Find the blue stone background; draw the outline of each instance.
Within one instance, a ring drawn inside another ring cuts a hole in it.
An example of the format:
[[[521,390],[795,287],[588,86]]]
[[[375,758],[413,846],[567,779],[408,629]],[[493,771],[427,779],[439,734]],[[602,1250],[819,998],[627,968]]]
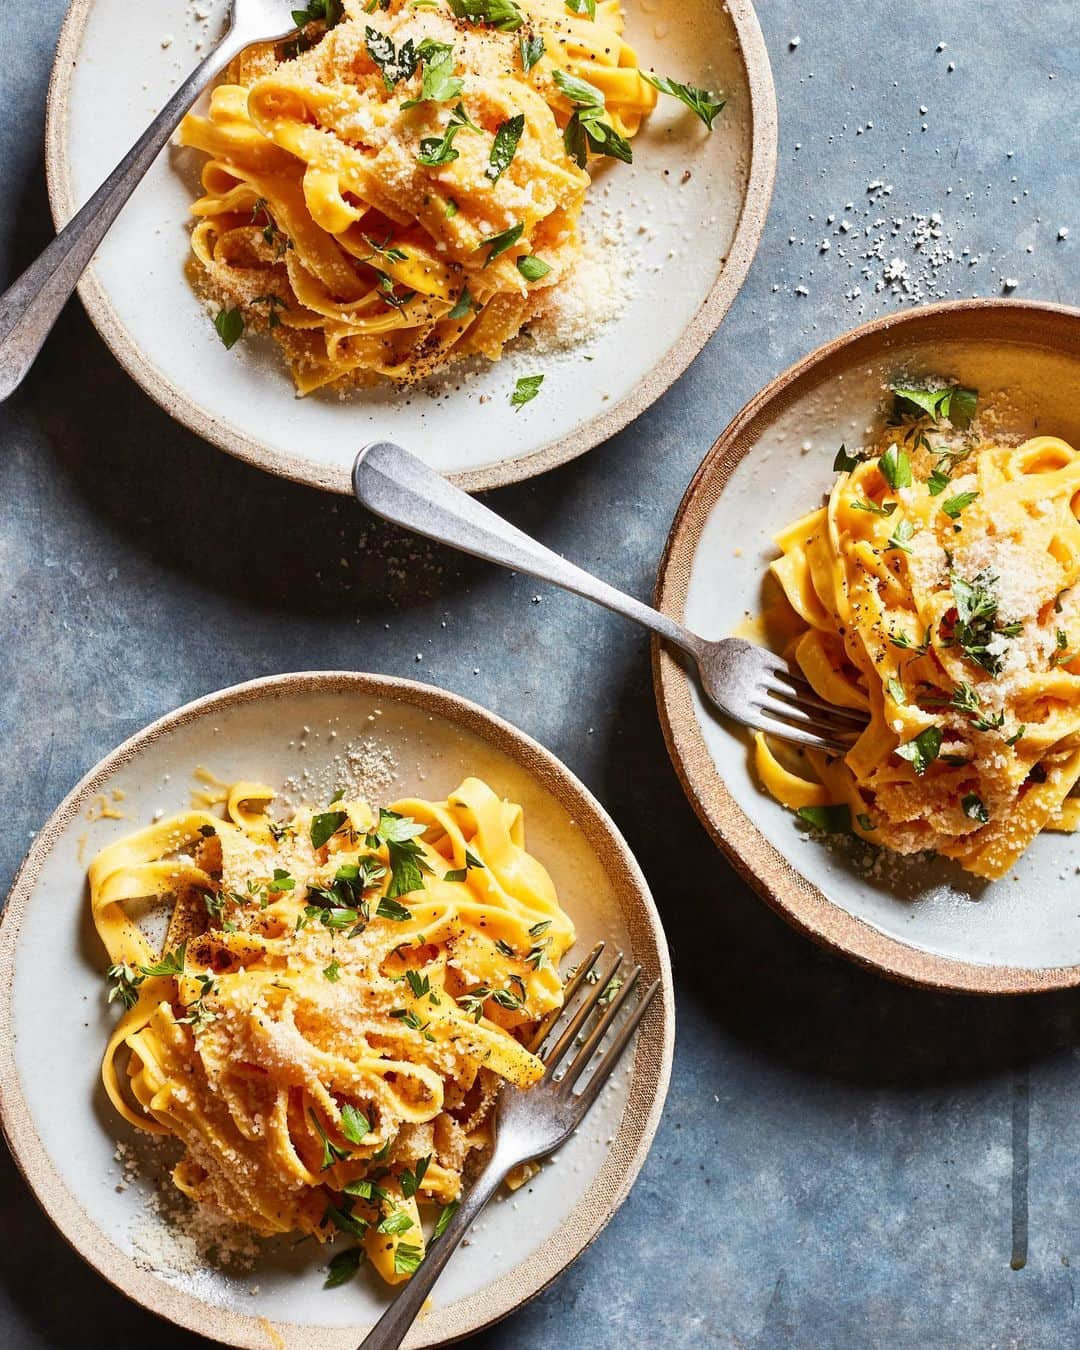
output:
[[[361,668],[424,679],[463,693],[517,723],[567,761],[615,815],[652,882],[671,942],[679,1020],[674,1075],[663,1125],[633,1194],[598,1242],[540,1298],[473,1342],[490,1350],[579,1346],[1060,1346],[1080,1339],[1073,1270],[1080,1257],[1079,1001],[1075,993],[1011,1001],[943,997],[892,985],[817,949],[785,926],[736,879],[685,803],[657,730],[645,633],[586,603],[420,542],[365,518],[354,506],[264,475],[215,451],[173,423],[122,374],[74,302],[26,384],[0,411],[0,574],[3,586],[0,725],[6,770],[0,789],[0,880],[6,886],[32,834],[76,779],[119,740],[180,702],[251,676],[303,668]],[[848,5],[764,0],[759,10],[772,58],[780,110],[779,172],[769,222],[749,279],[722,328],[681,381],[635,425],[582,460],[490,498],[494,507],[549,544],[637,595],[648,596],[670,521],[691,474],[721,427],[764,382],[814,346],[902,300],[873,290],[838,253],[842,242],[824,220],[882,178],[893,190],[872,214],[903,219],[940,210],[946,228],[981,261],[941,268],[939,293],[997,295],[1012,277],[1018,297],[1077,300],[1078,11],[1074,0],[905,0]],[[6,1155],[0,1166],[0,1344],[13,1350],[150,1344],[169,1350],[197,1342],[131,1305],[83,1266],[44,1219]],[[50,238],[41,149],[44,97],[63,0],[0,9],[0,282],[14,278]]]

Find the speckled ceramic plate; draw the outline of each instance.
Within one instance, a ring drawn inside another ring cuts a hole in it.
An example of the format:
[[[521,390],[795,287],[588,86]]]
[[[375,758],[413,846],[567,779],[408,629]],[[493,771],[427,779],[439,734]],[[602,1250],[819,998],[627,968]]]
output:
[[[224,780],[260,778],[298,800],[332,791],[335,780],[356,781],[357,765],[374,794],[443,796],[470,772],[524,805],[528,846],[547,866],[578,931],[580,951],[603,937],[620,947],[663,985],[625,1061],[580,1130],[526,1188],[491,1205],[448,1267],[406,1344],[430,1346],[474,1332],[537,1293],[594,1239],[627,1194],[651,1144],[666,1094],[673,1048],[674,1014],[666,943],[646,883],[614,824],[587,790],[547,751],[499,719],[457,696],[406,681],[356,674],[299,674],[262,679],[209,696],[158,721],[111,753],[74,789],[40,831],[16,880],[0,925],[0,1112],[9,1147],[42,1206],[69,1242],[105,1278],[153,1312],[216,1341],[263,1350],[354,1350],[389,1297],[369,1271],[339,1289],[324,1291],[325,1259],[312,1245],[269,1244],[252,1269],[236,1275],[190,1260],[147,1204],[153,1190],[149,1174],[124,1186],[115,1143],[138,1136],[119,1122],[101,1091],[97,1070],[114,1013],[104,998],[104,956],[89,919],[85,864],[97,849],[154,817],[189,807],[193,770],[202,765]],[[101,818],[102,803],[125,818]]]
[[[681,502],[656,585],[659,606],[708,638],[724,636],[760,609],[761,586],[777,530],[817,505],[833,481],[832,460],[841,441],[858,444],[896,376],[938,374],[976,388],[1002,412],[1010,429],[1080,440],[1080,310],[1005,301],[971,301],[925,308],[883,318],[831,342],[780,376],[743,409],[711,449]],[[684,788],[703,822],[746,879],[791,922],[814,938],[902,979],[939,987],[984,992],[1023,992],[1080,984],[1080,913],[1075,884],[1080,865],[1080,836],[1041,835],[1006,879],[982,883],[948,862],[903,862],[870,872],[799,830],[794,817],[757,787],[748,758],[749,736],[712,713],[681,665],[660,647],[654,649],[655,685],[667,743]]]
[[[527,478],[591,448],[626,425],[672,384],[717,327],[746,275],[763,228],[775,170],[777,111],[767,52],[749,0],[696,0],[674,7],[655,0],[626,0],[628,32],[644,66],[726,92],[729,100],[712,136],[678,101],[665,97],[634,145],[634,164],[598,172],[587,214],[595,233],[621,221],[634,269],[626,309],[591,343],[566,355],[528,358],[527,348],[499,363],[479,365],[467,381],[441,377],[408,393],[387,388],[341,400],[332,392],[296,399],[290,377],[271,339],[252,339],[225,351],[184,274],[199,155],[174,149],[159,158],[104,242],[79,289],[92,320],[128,373],[174,417],[227,452],[289,478],[348,494],[351,460],[365,441],[390,438],[405,444],[472,491]],[[73,0],[62,32],[49,96],[47,166],[52,210],[59,226],[97,187],[188,70],[224,8],[224,0],[160,0],[134,7],[124,0]],[[538,371],[546,374],[542,395],[518,413],[508,403],[517,376]]]

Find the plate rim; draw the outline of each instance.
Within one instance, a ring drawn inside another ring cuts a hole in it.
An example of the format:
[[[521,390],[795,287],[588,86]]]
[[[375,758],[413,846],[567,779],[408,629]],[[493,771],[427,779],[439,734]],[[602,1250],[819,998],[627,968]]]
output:
[[[53,847],[108,776],[174,730],[229,707],[295,694],[336,692],[348,696],[375,697],[416,707],[480,737],[509,758],[572,814],[592,849],[615,874],[624,893],[634,894],[653,953],[636,952],[637,959],[654,954],[661,994],[644,1018],[635,1049],[635,1070],[620,1126],[593,1182],[572,1212],[525,1260],[468,1297],[431,1312],[415,1325],[403,1344],[419,1348],[456,1340],[493,1324],[537,1296],[591,1245],[626,1199],[644,1163],[660,1122],[670,1081],[674,1047],[675,1015],[671,968],[663,926],[644,875],[615,822],[591,792],[552,752],[500,717],[461,695],[400,677],[348,671],[307,671],[259,677],[194,699],[156,719],[104,755],[65,796],[38,831],[13,880],[0,920],[0,1125],[11,1156],[37,1202],[69,1245],[105,1280],[139,1305],[175,1324],[227,1345],[264,1350],[272,1327],[284,1350],[353,1350],[370,1326],[329,1327],[274,1321],[212,1304],[139,1266],[101,1230],[70,1191],[39,1138],[21,1088],[15,1058],[11,992],[22,917]],[[620,1136],[625,1136],[622,1161],[616,1161]]]
[[[582,455],[626,428],[677,381],[717,329],[740,291],[761,242],[773,190],[777,164],[778,118],[775,88],[767,47],[751,0],[712,0],[730,15],[747,78],[751,135],[749,173],[734,235],[720,274],[686,328],[637,386],[619,402],[592,417],[561,438],[508,461],[448,475],[451,481],[471,493],[524,481]],[[115,358],[136,384],[176,421],[227,454],[277,476],[339,495],[351,495],[351,466],[315,465],[293,454],[273,452],[237,426],[215,416],[178,388],[146,357],[124,327],[91,264],[77,286],[87,315]],[[54,226],[59,231],[73,213],[67,129],[71,83],[89,16],[96,0],[72,0],[61,27],[47,92],[45,127],[45,160],[47,191]]]
[[[690,700],[692,680],[686,666],[654,638],[652,644],[653,685],[665,744],[683,790],[703,825],[742,879],[793,927],[820,945],[899,982],[944,991],[992,995],[1035,993],[1080,985],[1080,965],[1030,968],[961,960],[917,947],[888,935],[838,905],[795,869],[734,800],[709,754]],[[718,436],[694,474],[677,509],[659,565],[653,599],[657,609],[682,622],[692,561],[705,521],[739,463],[752,448],[775,407],[779,411],[830,364],[872,359],[915,329],[954,329],[941,335],[956,341],[978,337],[959,330],[980,315],[996,316],[999,331],[990,339],[1050,347],[1054,338],[1037,338],[1036,325],[1055,325],[1054,332],[1073,330],[1072,346],[1080,352],[1080,308],[1053,302],[995,298],[955,300],[881,315],[823,343],[775,377],[747,402]]]

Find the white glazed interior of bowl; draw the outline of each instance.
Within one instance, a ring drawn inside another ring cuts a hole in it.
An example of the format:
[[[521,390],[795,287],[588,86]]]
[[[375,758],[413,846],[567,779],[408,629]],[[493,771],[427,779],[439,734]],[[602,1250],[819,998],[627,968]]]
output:
[[[748,616],[760,613],[761,582],[768,564],[777,554],[771,539],[779,529],[820,504],[833,479],[831,464],[839,444],[859,445],[889,397],[884,387],[900,376],[938,375],[968,384],[1007,414],[1008,425],[1020,434],[1054,434],[1080,444],[1080,363],[1030,347],[987,342],[913,343],[896,346],[886,358],[860,362],[856,345],[842,375],[817,383],[788,406],[741,460],[707,520],[693,559],[685,615],[688,626],[710,638],[731,634]],[[936,954],[967,962],[1039,969],[1080,964],[1080,910],[1075,893],[1080,861],[1080,838],[1060,834],[1040,835],[1007,878],[987,884],[945,861],[900,863],[869,875],[847,862],[842,852],[804,835],[792,815],[757,787],[748,758],[748,742],[703,705],[695,683],[692,687],[694,712],[717,770],[740,807],[774,847],[833,903],[893,938]]]
[[[101,846],[149,822],[158,810],[169,813],[189,807],[195,767],[203,765],[222,780],[258,779],[277,787],[290,778],[302,781],[287,794],[294,804],[305,799],[304,773],[311,774],[312,793],[330,794],[336,756],[370,738],[396,760],[396,781],[379,795],[383,801],[406,795],[445,797],[468,773],[483,776],[498,792],[524,804],[527,847],[546,864],[579,935],[571,960],[602,938],[632,950],[610,877],[582,832],[553,794],[514,760],[480,737],[407,703],[374,696],[294,691],[211,709],[143,746],[99,786],[125,819],[93,819],[93,803],[62,829],[48,853],[19,927],[11,1001],[18,1083],[34,1128],[68,1191],[105,1236],[144,1267],[161,1223],[146,1206],[153,1187],[146,1177],[123,1189],[115,1144],[137,1136],[119,1122],[99,1087],[99,1061],[116,1012],[104,1000],[106,958],[89,918],[85,881],[86,863]],[[521,1265],[576,1210],[606,1160],[633,1077],[628,1057],[577,1134],[525,1189],[494,1201],[471,1233],[471,1245],[456,1254],[433,1294],[436,1310],[483,1289]],[[384,1308],[388,1291],[367,1271],[337,1291],[322,1290],[328,1251],[280,1240],[251,1271],[234,1276],[200,1264],[194,1271],[173,1267],[166,1242],[160,1278],[212,1305],[243,1315],[309,1326],[341,1327],[368,1324]],[[534,1292],[527,1273],[518,1269],[517,1297]],[[236,1343],[263,1344],[255,1326],[251,1339]]]
[[[186,404],[215,424],[203,433],[224,440],[234,430],[292,466],[288,472],[347,490],[346,472],[358,447],[373,438],[395,437],[443,471],[460,473],[519,459],[563,439],[633,394],[690,324],[714,285],[733,240],[750,173],[752,123],[747,75],[732,19],[718,0],[662,8],[657,0],[627,0],[627,31],[644,67],[725,91],[730,99],[712,135],[680,103],[665,96],[634,146],[633,166],[602,162],[590,192],[589,231],[624,230],[635,267],[626,310],[595,340],[565,355],[529,355],[527,349],[493,366],[486,362],[405,393],[387,387],[342,400],[332,392],[296,399],[287,369],[270,339],[245,340],[226,352],[185,276],[190,222],[202,156],[175,148],[158,159],[100,248],[92,273],[119,330],[106,335],[136,350],[135,374],[184,421]],[[197,44],[213,32],[224,0],[209,0],[216,18],[198,23],[189,0],[160,0],[152,6],[131,6],[122,0],[87,0],[90,6],[74,70],[59,69],[54,95],[63,107],[52,109],[54,146],[51,181],[54,210],[64,217],[93,191],[198,58]],[[517,375],[543,372],[542,395],[517,413],[508,402]]]

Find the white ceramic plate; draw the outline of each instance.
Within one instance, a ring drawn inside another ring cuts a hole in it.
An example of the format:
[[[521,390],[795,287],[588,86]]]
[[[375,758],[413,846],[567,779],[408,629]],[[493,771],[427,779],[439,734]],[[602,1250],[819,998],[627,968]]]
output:
[[[643,878],[614,825],[584,787],[551,754],[500,720],[454,695],[389,677],[317,673],[267,678],[213,695],[165,717],[114,751],[77,786],[41,830],[16,880],[0,928],[0,1112],[11,1151],[47,1213],[84,1258],[123,1292],[164,1317],[225,1344],[284,1350],[354,1350],[389,1297],[369,1271],[337,1290],[323,1290],[326,1257],[310,1244],[271,1243],[251,1271],[238,1275],[180,1261],[147,1204],[152,1179],[142,1176],[123,1189],[115,1142],[139,1137],[119,1122],[99,1087],[99,1060],[116,1012],[105,1001],[105,957],[89,921],[85,865],[99,847],[164,812],[188,808],[194,768],[204,765],[224,780],[259,779],[276,786],[296,779],[291,796],[328,794],[359,758],[375,763],[375,790],[385,752],[393,758],[395,781],[383,784],[383,801],[399,795],[444,795],[470,772],[524,805],[528,846],[550,869],[562,903],[577,925],[581,952],[602,938],[618,945],[663,985],[627,1058],[577,1134],[523,1191],[493,1203],[452,1260],[407,1343],[427,1346],[462,1336],[505,1314],[547,1284],[594,1238],[626,1195],[648,1151],[666,1095],[675,1032],[670,973],[661,925]],[[94,820],[101,793],[126,818]]]
[[[566,357],[516,355],[493,366],[485,363],[459,388],[444,376],[408,393],[389,389],[341,399],[331,392],[298,399],[275,344],[260,338],[225,350],[183,273],[200,155],[174,149],[158,159],[104,242],[79,289],[92,320],[130,375],[173,416],[219,447],[275,473],[346,494],[354,453],[370,439],[397,439],[472,491],[526,478],[585,451],[625,426],[673,382],[716,328],[745,277],[763,228],[775,170],[775,99],[767,52],[749,0],[697,0],[665,7],[657,0],[628,0],[628,32],[644,66],[726,92],[730,99],[711,136],[678,101],[665,97],[634,145],[635,164],[599,172],[588,213],[595,231],[622,219],[636,261],[632,300],[596,341]],[[123,0],[73,0],[60,40],[49,98],[47,165],[52,212],[59,226],[90,195],[199,58],[196,45],[216,29],[225,1],[160,0],[142,7]],[[507,401],[517,375],[536,372],[539,363],[546,375],[542,396],[517,413]],[[195,11],[214,12],[207,22],[196,20]]]
[[[658,581],[658,604],[708,638],[731,634],[747,616],[760,613],[761,586],[778,530],[818,504],[833,482],[832,460],[840,443],[860,444],[896,377],[936,374],[974,387],[1005,416],[1006,429],[1026,434],[1055,434],[1080,444],[1080,311],[1004,300],[940,305],[878,320],[825,346],[775,380],[736,417],[704,460],[677,513]],[[850,865],[839,851],[805,837],[790,813],[759,789],[750,768],[747,737],[712,713],[679,663],[657,649],[654,668],[665,735],[684,786],[706,825],[765,898],[811,935],[905,980],[984,992],[1017,992],[1080,983],[1080,913],[1074,880],[1080,867],[1080,836],[1041,834],[1006,879],[984,883],[943,859],[928,865],[901,861],[871,875]]]

